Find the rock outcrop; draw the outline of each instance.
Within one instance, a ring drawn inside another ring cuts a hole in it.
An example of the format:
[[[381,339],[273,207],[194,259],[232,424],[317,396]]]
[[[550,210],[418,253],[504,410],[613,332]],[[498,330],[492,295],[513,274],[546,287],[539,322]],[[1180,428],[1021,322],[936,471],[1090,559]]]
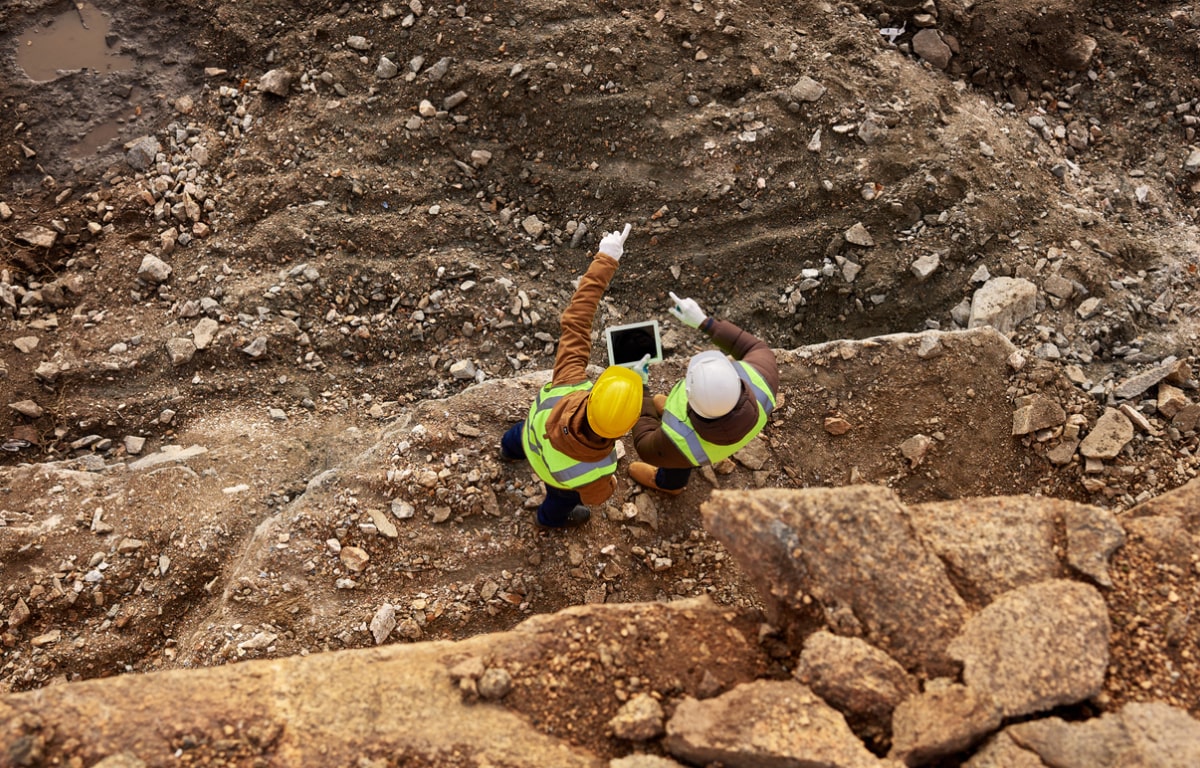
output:
[[[1033,521],[1023,536],[1036,545],[1047,520],[1064,531],[1083,522],[1110,535],[1084,540],[1091,572],[1105,573],[1119,523],[1099,510],[1033,498],[984,499],[906,506],[885,488],[854,486],[848,488],[718,492],[703,506],[703,518],[758,585],[774,627],[750,611],[723,608],[705,597],[671,602],[583,606],[530,619],[513,630],[454,642],[428,642],[72,683],[0,698],[0,754],[7,765],[35,766],[122,758],[130,765],[166,765],[179,753],[234,764],[329,765],[402,757],[428,765],[651,767],[719,763],[730,766],[828,765],[849,768],[933,765],[950,758],[973,768],[1004,766],[1190,766],[1200,760],[1200,722],[1166,702],[1132,703],[1089,719],[1083,707],[1069,723],[1059,716],[1064,707],[1097,706],[1110,657],[1110,597],[1088,572],[1070,566],[1080,555],[1054,546],[1014,568],[1000,556],[948,557],[970,539],[957,525],[974,526],[976,554],[1000,544],[1004,527],[978,524],[988,513]],[[1154,519],[1186,523],[1200,499],[1200,480],[1133,512],[1139,531]],[[918,597],[943,608],[932,622],[918,611]],[[785,651],[768,641],[778,633],[790,644]],[[995,568],[994,588],[980,588]]]

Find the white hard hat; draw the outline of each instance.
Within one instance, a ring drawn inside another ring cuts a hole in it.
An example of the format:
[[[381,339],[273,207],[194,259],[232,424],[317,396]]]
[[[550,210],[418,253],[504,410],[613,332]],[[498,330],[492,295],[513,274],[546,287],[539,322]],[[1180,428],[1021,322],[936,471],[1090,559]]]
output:
[[[712,419],[726,415],[736,406],[741,393],[741,381],[731,361],[719,350],[710,350],[697,354],[690,359],[685,381],[685,386],[688,403],[695,412],[703,418]]]

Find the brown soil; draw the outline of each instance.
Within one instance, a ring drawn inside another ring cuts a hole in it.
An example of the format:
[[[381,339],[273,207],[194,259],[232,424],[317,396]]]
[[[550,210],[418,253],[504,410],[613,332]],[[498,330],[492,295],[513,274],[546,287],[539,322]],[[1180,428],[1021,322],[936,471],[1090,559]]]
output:
[[[115,50],[137,59],[132,71],[72,73],[34,84],[15,64],[14,46],[64,7],[42,0],[0,6],[0,199],[14,214],[0,224],[0,266],[20,294],[0,311],[0,405],[33,399],[43,414],[0,413],[0,463],[0,618],[22,600],[32,615],[0,645],[0,686],[15,691],[81,678],[373,644],[365,626],[383,601],[407,619],[388,642],[469,637],[579,602],[655,600],[702,593],[741,611],[758,605],[743,577],[699,524],[698,506],[712,488],[887,483],[907,502],[1032,492],[1124,510],[1196,475],[1196,431],[1140,435],[1097,479],[1044,458],[1053,441],[1010,436],[1016,398],[1039,391],[1093,422],[1107,402],[1069,379],[1073,365],[1093,384],[1117,381],[1169,356],[1197,365],[1196,194],[1187,167],[1197,110],[1196,18],[1189,4],[1026,0],[997,4],[939,1],[937,25],[958,51],[942,72],[909,53],[920,2],[482,3],[408,5],[258,2],[111,3]],[[1042,281],[1053,271],[1078,285],[1072,300],[1047,302],[1011,336],[1029,362],[999,378],[1003,361],[880,362],[871,373],[842,365],[835,345],[793,360],[760,466],[730,463],[669,501],[624,487],[584,530],[541,532],[531,522],[540,484],[494,455],[501,430],[524,415],[538,376],[552,365],[558,317],[601,234],[629,221],[634,234],[594,327],[658,317],[671,358],[652,372],[655,386],[668,387],[701,339],[666,316],[668,289],[788,350],[825,342],[954,327],[951,311],[974,290],[975,270]],[[1181,614],[1167,600],[1199,603],[1194,567],[1159,589],[1157,568],[1128,553],[1119,577],[1142,601],[1114,607],[1120,654],[1106,704],[1170,697],[1199,716],[1196,675],[1145,677],[1167,659],[1194,670],[1196,623],[1131,641],[1122,631]],[[146,437],[145,455],[167,444],[208,449],[185,466],[133,477],[36,471],[54,462],[124,459],[126,436]],[[122,146],[146,134],[163,142],[168,197],[127,163]],[[203,315],[220,321],[213,345],[174,365],[166,342],[189,336]],[[385,548],[369,522],[398,499],[416,511]],[[928,460],[914,468],[898,446],[917,432],[937,438]],[[351,574],[325,542],[367,549],[371,567]],[[279,67],[297,76],[285,98],[262,92],[259,77]],[[174,271],[162,285],[137,275],[144,255],[159,255]],[[828,89],[815,103],[787,95],[803,75]],[[936,252],[941,267],[923,282],[909,269],[914,259]],[[77,153],[106,124],[119,135],[93,153]],[[822,430],[825,417],[845,417],[855,428],[841,439]],[[97,551],[109,565],[98,588],[83,580]],[[452,366],[469,359],[489,386],[455,377]],[[875,246],[848,244],[842,234],[861,221]],[[1083,34],[1098,44],[1086,66],[1072,71]],[[33,225],[58,233],[50,248],[29,243]],[[258,632],[277,636],[267,648],[237,648]],[[863,122],[888,128],[878,142],[858,137]],[[381,55],[399,65],[397,78],[375,76]],[[188,180],[201,224],[180,207]],[[272,536],[274,556],[241,567]],[[878,29],[908,24],[893,47]],[[1103,309],[1081,318],[1083,290]],[[115,534],[92,531],[98,507]],[[64,639],[31,647],[31,640],[58,629]],[[242,351],[262,337],[265,354]],[[337,479],[308,486],[330,468]],[[144,546],[118,552],[124,537]]]

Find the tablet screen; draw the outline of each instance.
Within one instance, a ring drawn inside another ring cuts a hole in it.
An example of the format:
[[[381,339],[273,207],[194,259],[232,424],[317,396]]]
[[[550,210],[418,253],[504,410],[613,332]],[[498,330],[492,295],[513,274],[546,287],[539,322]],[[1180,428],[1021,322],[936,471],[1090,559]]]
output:
[[[627,365],[636,363],[648,354],[653,361],[661,361],[661,348],[657,323],[652,321],[645,323],[635,324],[607,329],[610,359],[611,365]]]

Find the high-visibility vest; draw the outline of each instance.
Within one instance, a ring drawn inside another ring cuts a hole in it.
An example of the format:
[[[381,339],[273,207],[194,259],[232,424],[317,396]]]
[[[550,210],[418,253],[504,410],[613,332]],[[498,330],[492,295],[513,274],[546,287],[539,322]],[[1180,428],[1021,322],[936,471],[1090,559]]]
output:
[[[775,396],[760,373],[751,366],[741,361],[734,361],[734,366],[739,376],[752,392],[758,407],[758,418],[752,429],[738,442],[728,445],[720,445],[706,441],[697,434],[688,415],[685,381],[678,382],[669,393],[661,419],[662,428],[675,446],[695,466],[714,464],[732,455],[750,442],[764,427],[768,417],[775,407]]]
[[[526,457],[536,473],[547,484],[566,489],[574,489],[615,473],[617,466],[617,454],[615,446],[608,456],[597,462],[581,462],[554,448],[549,439],[546,428],[551,411],[563,396],[578,391],[586,391],[592,388],[592,381],[585,381],[578,384],[554,386],[551,382],[540,389],[527,417],[522,435]]]

